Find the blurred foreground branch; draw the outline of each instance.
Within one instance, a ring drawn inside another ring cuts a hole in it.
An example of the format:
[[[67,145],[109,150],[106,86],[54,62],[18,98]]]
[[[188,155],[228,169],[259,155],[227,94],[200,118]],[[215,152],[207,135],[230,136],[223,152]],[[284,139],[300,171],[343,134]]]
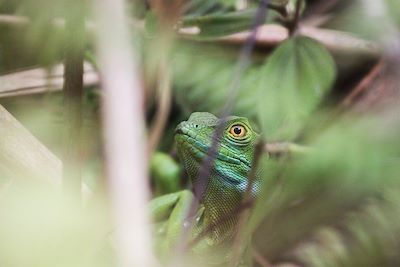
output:
[[[360,38],[350,33],[335,30],[319,28],[311,25],[309,19],[299,24],[298,33],[301,35],[313,38],[319,41],[332,51],[340,53],[349,53],[364,54],[367,56],[377,56],[381,54],[381,52],[378,46],[372,42]],[[261,47],[275,47],[289,37],[289,33],[288,29],[281,25],[275,24],[267,24],[261,26],[256,41],[256,46]],[[21,16],[0,15],[0,24],[3,24],[19,26],[29,25],[30,21],[29,18]],[[250,34],[250,31],[245,31],[219,38],[215,40],[224,43],[243,44]],[[195,27],[190,27],[188,28],[180,28],[178,37],[187,38],[197,37],[198,31]],[[142,32],[144,29],[144,21],[130,20],[128,25]],[[62,19],[58,19],[53,21],[54,27],[65,27],[65,21]],[[95,30],[95,25],[89,21],[85,23],[87,31],[91,31]]]
[[[106,0],[93,1],[93,7],[98,23],[97,28],[99,65],[101,72],[103,92],[102,103],[102,109],[106,156],[105,161],[106,171],[109,183],[111,196],[119,261],[121,267],[144,266],[150,266],[153,260],[147,204],[149,198],[146,136],[143,105],[143,91],[140,85],[138,69],[131,43],[131,37],[128,30],[128,21],[125,13],[127,9],[123,0],[110,1]]]
[[[38,68],[16,72],[0,76],[0,97],[10,97],[14,96],[48,92],[55,91],[61,91],[63,86],[64,79],[63,75],[64,71],[64,65],[59,64],[50,69]],[[89,63],[85,62],[84,65],[84,69],[83,80],[84,86],[91,86],[99,83],[99,79],[98,75],[94,69]]]
[[[352,53],[375,57],[379,55],[381,51],[377,45],[373,43],[357,37],[356,36],[346,32],[307,26],[300,24],[298,30],[298,34],[318,40],[330,50],[334,52],[343,53]],[[260,26],[259,33],[256,39],[256,47],[275,47],[290,37],[288,29],[283,26],[276,24],[265,24],[267,25]],[[251,33],[248,31],[225,36],[217,39],[216,40],[223,43],[239,44],[243,44]],[[182,37],[191,38],[196,36],[197,32],[190,28],[182,28],[180,31]]]
[[[1,168],[7,171],[13,176],[29,179],[33,178],[47,182],[56,187],[60,187],[61,183],[62,169],[62,162],[42,144],[27,130],[2,106],[0,106],[0,134],[2,137],[0,140],[0,150]]]
[[[81,172],[82,167],[81,152],[81,137],[82,115],[83,82],[84,64],[85,36],[85,18],[83,1],[76,1],[75,3],[66,7],[67,12],[66,31],[66,39],[64,61],[64,82],[63,86],[64,100],[64,129],[63,167],[63,179],[64,189],[68,189],[73,196],[80,200]]]

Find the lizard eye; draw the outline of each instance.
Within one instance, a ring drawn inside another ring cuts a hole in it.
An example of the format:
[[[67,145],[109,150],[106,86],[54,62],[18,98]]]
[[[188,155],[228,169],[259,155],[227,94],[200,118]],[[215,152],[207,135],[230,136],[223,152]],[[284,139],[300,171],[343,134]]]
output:
[[[236,125],[231,126],[230,130],[229,131],[232,136],[238,138],[244,137],[247,133],[247,131],[245,127],[241,125],[236,124]]]

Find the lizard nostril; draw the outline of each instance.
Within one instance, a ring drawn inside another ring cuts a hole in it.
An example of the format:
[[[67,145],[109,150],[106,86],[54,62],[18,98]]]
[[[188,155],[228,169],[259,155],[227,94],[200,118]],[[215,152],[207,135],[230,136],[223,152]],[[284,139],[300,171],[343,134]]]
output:
[[[195,127],[198,128],[198,125],[196,123]]]

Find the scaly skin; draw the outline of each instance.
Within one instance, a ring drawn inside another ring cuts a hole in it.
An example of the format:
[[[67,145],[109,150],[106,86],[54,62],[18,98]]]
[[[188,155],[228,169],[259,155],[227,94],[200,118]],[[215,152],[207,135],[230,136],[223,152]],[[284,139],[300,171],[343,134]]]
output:
[[[196,186],[200,167],[207,155],[207,151],[211,145],[214,132],[218,124],[223,123],[224,129],[220,144],[210,175],[207,179],[204,193],[199,200],[200,204],[196,219],[196,224],[192,234],[192,239],[211,225],[215,226],[193,249],[194,253],[204,258],[207,265],[220,266],[229,262],[229,254],[235,232],[235,228],[238,218],[237,209],[242,200],[248,184],[248,175],[251,168],[255,145],[259,134],[254,132],[246,118],[238,117],[228,117],[223,122],[212,114],[204,112],[194,112],[187,121],[182,122],[177,126],[175,138],[179,157],[194,186]],[[185,191],[167,195],[164,200],[153,201],[152,210],[153,214],[162,214],[159,211],[161,206],[169,208],[162,211],[171,210],[171,206],[175,206],[168,220],[173,220],[172,225],[169,221],[166,231],[168,239],[173,241],[164,246],[169,247],[179,241],[174,237],[181,232],[184,213],[188,211],[188,204],[181,203],[190,201],[193,197],[190,191]],[[258,189],[257,180],[251,191],[253,197]],[[178,206],[179,212],[175,211]],[[175,212],[176,216],[171,215]]]

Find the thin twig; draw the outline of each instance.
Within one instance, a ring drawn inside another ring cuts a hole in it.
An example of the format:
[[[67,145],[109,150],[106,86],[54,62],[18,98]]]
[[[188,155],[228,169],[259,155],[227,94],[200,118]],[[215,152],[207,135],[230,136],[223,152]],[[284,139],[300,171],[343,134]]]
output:
[[[306,153],[312,151],[312,148],[306,146],[300,145],[294,143],[286,142],[274,142],[270,143],[266,143],[265,146],[265,152],[269,154],[269,155],[276,156],[285,155],[291,153]]]
[[[28,24],[30,23],[30,19],[28,17],[22,16],[11,15],[7,15],[3,14],[5,15],[0,15],[0,24],[7,25],[23,26]]]
[[[242,244],[244,244],[245,234],[249,234],[243,231],[246,221],[247,221],[251,210],[247,209],[240,214],[239,213],[239,217],[236,230],[237,229],[235,237],[233,243],[232,251],[233,251],[232,257],[230,262],[230,266],[237,266],[239,262],[242,255],[242,248],[243,250]],[[253,188],[257,175],[258,166],[262,155],[264,151],[264,142],[261,138],[258,142],[255,147],[253,158],[252,168],[251,169],[248,176],[248,180],[246,190],[243,196],[242,203],[246,203],[252,199],[252,194]]]
[[[165,50],[161,52],[162,54],[159,65],[159,76],[157,90],[158,98],[158,102],[157,109],[153,124],[150,131],[149,140],[149,155],[151,155],[156,149],[159,143],[161,137],[164,131],[170,111],[171,103],[171,76],[168,64],[167,55],[169,49],[165,49]],[[167,41],[163,43],[166,44]]]
[[[277,12],[283,17],[286,18],[288,16],[288,12],[287,11],[286,6],[270,3],[268,4],[268,8]]]
[[[365,90],[381,73],[384,66],[385,65],[383,60],[380,60],[370,71],[351,92],[342,102],[341,105],[342,108],[347,108],[351,106],[354,102],[356,98],[360,96]]]
[[[63,180],[64,188],[69,194],[73,194],[79,203],[80,202],[81,186],[81,142],[82,108],[83,87],[84,43],[85,45],[84,34],[84,9],[82,5],[77,3],[69,5],[70,9],[67,9],[66,38],[64,69],[64,83],[63,87],[64,97],[64,116],[65,122],[63,158]]]
[[[194,186],[194,192],[197,199],[192,202],[189,211],[189,215],[193,215],[198,207],[198,201],[203,197],[212,169],[213,164],[218,152],[220,141],[225,125],[224,119],[230,114],[235,100],[238,93],[241,78],[250,61],[251,53],[254,47],[259,27],[264,23],[266,17],[269,0],[262,0],[259,5],[253,24],[251,32],[243,46],[230,84],[228,88],[228,93],[227,100],[220,114],[221,122],[217,125],[212,138],[212,142],[207,154],[200,167],[198,177]],[[182,246],[178,249],[181,251],[188,247],[187,243],[189,231],[192,229],[194,221],[194,216],[190,216],[188,220],[191,226],[184,229],[180,244]]]
[[[251,249],[252,257],[256,263],[257,262],[260,266],[265,267],[273,267],[273,265],[262,255],[253,247]]]
[[[57,189],[57,190],[61,188],[62,180],[62,162],[40,142],[18,121],[2,106],[0,104],[0,134],[2,138],[0,140],[0,155],[1,169],[6,169],[10,172],[12,177],[27,179],[36,179],[39,181],[43,181]]]
[[[289,35],[289,36],[293,36],[294,34],[297,30],[299,22],[300,15],[302,3],[303,3],[303,0],[297,0],[296,3],[295,9],[295,13],[293,19],[288,23]]]
[[[32,21],[29,17],[5,14],[0,14],[0,25],[3,24],[3,25],[12,26],[27,26],[31,25]],[[128,19],[128,23],[130,27],[134,28],[136,30],[144,30],[144,21],[141,21],[133,19]],[[65,27],[65,20],[62,18],[55,18],[55,19],[51,21],[51,25],[50,26],[61,29]],[[95,22],[86,20],[85,23],[85,28],[88,32],[89,33],[95,31]]]
[[[5,97],[11,97],[21,95],[37,94],[57,91],[61,91],[63,87],[64,81],[63,72],[64,74],[64,66],[61,64],[56,64],[49,69],[41,68],[34,68],[26,70],[22,70],[0,76],[0,82],[1,86],[0,91],[0,98]],[[87,61],[84,64],[84,69],[83,80],[84,86],[91,86],[99,84],[99,78],[97,73],[91,65]]]

